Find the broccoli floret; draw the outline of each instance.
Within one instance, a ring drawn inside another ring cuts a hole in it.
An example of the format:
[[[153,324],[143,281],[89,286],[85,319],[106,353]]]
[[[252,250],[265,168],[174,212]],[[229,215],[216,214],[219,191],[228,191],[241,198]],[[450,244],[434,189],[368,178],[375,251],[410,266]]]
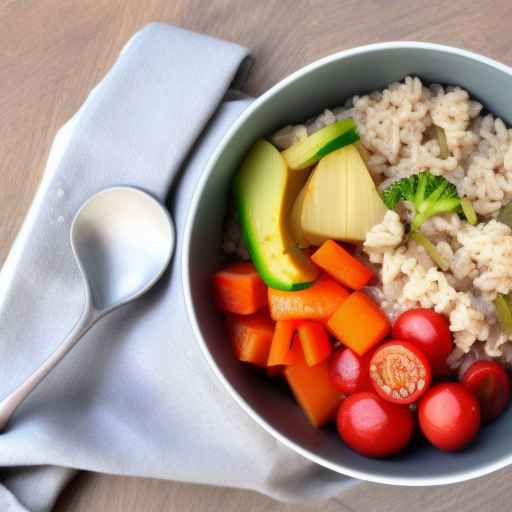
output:
[[[461,201],[455,186],[443,177],[434,175],[429,171],[425,171],[400,180],[392,184],[383,191],[383,200],[388,208],[394,209],[398,202],[402,200],[407,201],[413,205],[415,209],[415,214],[411,222],[411,231],[417,231],[426,220],[434,215],[456,211],[460,209]]]

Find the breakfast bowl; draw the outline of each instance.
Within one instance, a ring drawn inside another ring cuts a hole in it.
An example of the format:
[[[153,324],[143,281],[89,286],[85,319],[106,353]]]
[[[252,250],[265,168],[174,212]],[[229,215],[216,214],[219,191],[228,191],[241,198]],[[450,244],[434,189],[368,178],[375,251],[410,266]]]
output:
[[[335,429],[314,429],[285,388],[278,386],[240,364],[235,358],[226,337],[223,319],[214,305],[211,287],[211,275],[220,269],[224,223],[232,198],[232,179],[248,151],[259,138],[269,136],[285,125],[296,124],[330,107],[343,104],[348,98],[381,89],[408,76],[417,76],[425,83],[451,84],[461,86],[487,110],[499,116],[506,124],[512,123],[512,70],[505,65],[471,52],[434,44],[410,42],[393,42],[360,47],[335,54],[308,65],[277,84],[250,105],[236,121],[218,146],[205,169],[192,202],[187,222],[182,255],[183,284],[190,321],[201,350],[218,378],[236,401],[260,426],[285,445],[310,460],[341,474],[368,481],[396,485],[422,486],[454,483],[485,475],[512,463],[512,412],[510,408],[496,421],[484,427],[476,440],[463,451],[455,453],[443,452],[419,440],[402,453],[389,459],[372,459],[359,455],[341,443]]]

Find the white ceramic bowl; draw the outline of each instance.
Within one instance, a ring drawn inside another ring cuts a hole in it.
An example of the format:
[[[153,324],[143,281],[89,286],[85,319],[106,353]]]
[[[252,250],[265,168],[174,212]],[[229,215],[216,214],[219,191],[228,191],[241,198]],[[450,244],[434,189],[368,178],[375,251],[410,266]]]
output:
[[[244,155],[258,137],[267,135],[287,124],[301,122],[325,108],[342,105],[348,97],[381,88],[408,75],[416,75],[428,82],[461,85],[493,112],[510,124],[512,120],[512,72],[511,68],[477,54],[453,48],[425,43],[394,42],[360,47],[338,53],[315,62],[292,74],[257,99],[237,120],[219,145],[205,170],[192,203],[186,229],[182,256],[184,287],[190,320],[200,347],[215,373],[235,400],[258,424],[281,442],[310,460],[340,473],[369,481],[401,485],[431,485],[458,482],[486,474],[510,464],[512,460],[512,407],[494,424],[484,428],[475,443],[462,453],[450,454],[441,452],[424,443],[416,445],[401,455],[388,460],[375,460],[359,456],[342,443],[333,429],[314,430],[288,392],[245,369],[235,359],[225,335],[221,318],[213,304],[210,285],[211,275],[219,266],[223,219],[230,200],[230,181]]]

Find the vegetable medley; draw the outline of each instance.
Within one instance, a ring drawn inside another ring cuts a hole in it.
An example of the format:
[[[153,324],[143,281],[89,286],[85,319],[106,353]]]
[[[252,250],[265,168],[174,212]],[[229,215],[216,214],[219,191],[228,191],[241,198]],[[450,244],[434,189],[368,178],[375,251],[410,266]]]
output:
[[[265,369],[268,378],[284,378],[313,427],[320,428],[335,421],[341,439],[352,449],[368,457],[393,456],[409,444],[418,425],[425,439],[441,450],[453,451],[462,449],[474,439],[481,425],[495,420],[508,405],[510,390],[508,373],[499,362],[482,360],[471,365],[458,383],[445,361],[454,347],[447,317],[431,309],[415,308],[404,312],[392,322],[366,290],[377,279],[373,267],[361,258],[357,249],[369,230],[382,221],[387,211],[404,202],[410,210],[409,237],[423,247],[440,270],[447,266],[442,256],[419,228],[432,216],[453,212],[476,224],[476,214],[468,199],[461,200],[454,185],[441,176],[425,171],[391,184],[380,194],[367,168],[365,154],[353,119],[343,119],[322,129],[281,152],[267,140],[256,141],[234,179],[235,204],[251,262],[234,262],[212,276],[216,306],[225,315],[227,333],[239,362]],[[502,308],[503,323],[512,321],[508,302]],[[443,130],[439,128],[438,139],[443,140]]]

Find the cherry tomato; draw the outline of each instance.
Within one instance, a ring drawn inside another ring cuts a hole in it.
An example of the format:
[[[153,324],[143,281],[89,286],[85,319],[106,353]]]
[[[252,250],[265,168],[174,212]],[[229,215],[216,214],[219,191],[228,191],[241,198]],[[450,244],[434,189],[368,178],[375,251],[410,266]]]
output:
[[[494,361],[477,361],[470,366],[463,375],[462,382],[467,388],[473,392],[479,402],[481,411],[482,423],[489,423],[498,417],[506,407],[510,398],[510,386],[508,374],[502,365]]]
[[[368,457],[385,457],[399,452],[409,443],[414,431],[414,424],[413,415],[409,407],[390,403],[384,400],[372,392],[359,392],[350,396],[343,401],[339,409],[337,417],[337,428],[342,439],[350,448],[359,453]]]
[[[375,391],[384,399],[394,403],[409,404],[416,401],[428,388],[431,382],[431,372],[428,360],[421,350],[411,343],[397,340],[392,340],[380,346],[374,353],[370,361],[370,377]]]
[[[394,338],[409,341],[421,349],[429,361],[432,373],[434,377],[446,375],[450,372],[446,363],[446,359],[453,349],[453,344],[452,335],[449,329],[449,324],[446,317],[430,309],[417,308],[409,310],[401,314],[396,320],[393,326],[392,333]]]
[[[473,440],[480,428],[480,406],[474,395],[464,386],[458,383],[441,383],[431,388],[420,401],[418,407],[419,422],[422,432],[431,443],[438,448],[445,451],[453,451],[460,450]]]
[[[368,353],[361,357],[356,354],[349,348],[342,348],[335,352],[330,362],[330,379],[335,388],[347,395],[358,392],[372,389],[369,373],[369,366],[371,353]]]

